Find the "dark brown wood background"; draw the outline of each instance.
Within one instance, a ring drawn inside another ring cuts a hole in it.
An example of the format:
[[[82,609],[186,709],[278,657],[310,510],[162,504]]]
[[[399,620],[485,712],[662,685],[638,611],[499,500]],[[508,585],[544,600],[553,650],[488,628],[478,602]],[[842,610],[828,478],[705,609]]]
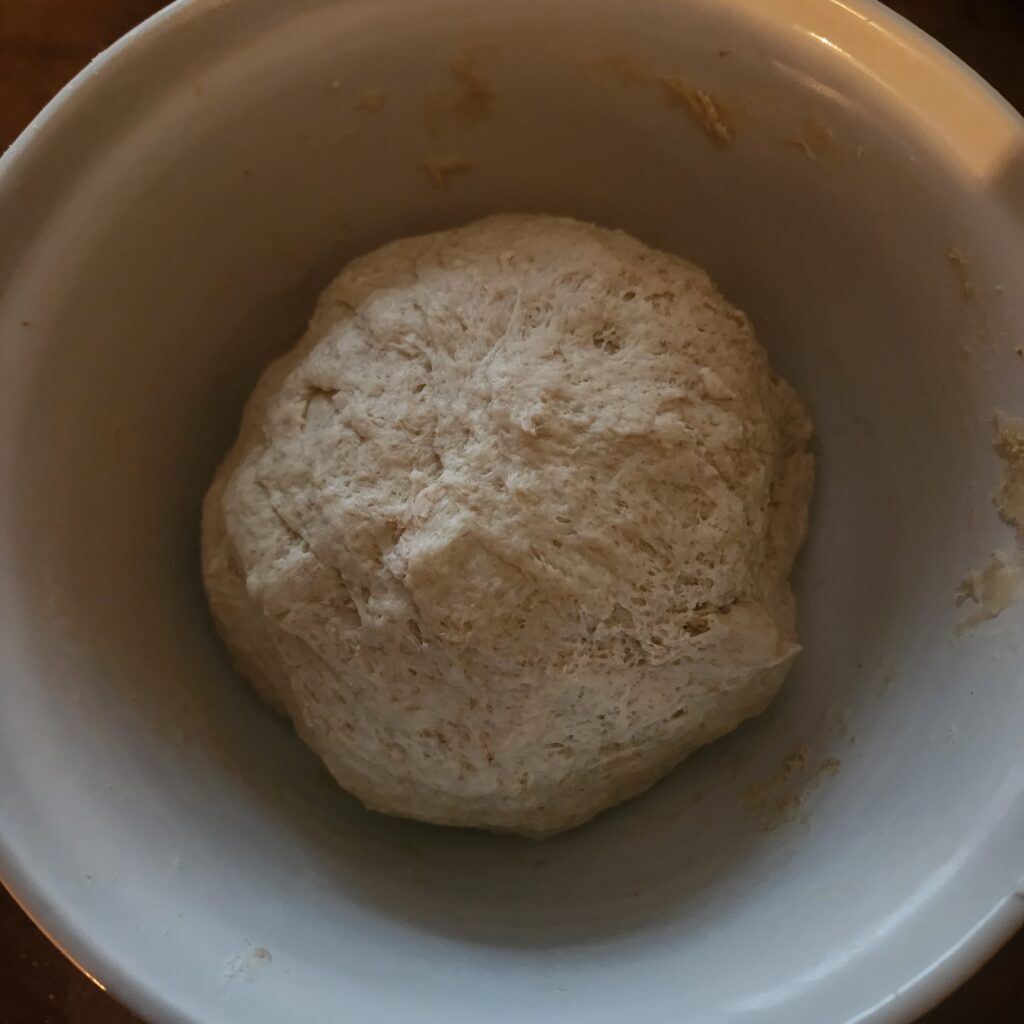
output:
[[[54,93],[94,55],[162,5],[162,0],[0,0],[0,148],[5,148]],[[39,933],[5,892],[0,888],[0,1024],[138,1024],[138,1020],[82,976]],[[996,86],[1020,110],[1024,111],[1024,0],[892,0],[889,4],[946,44]],[[1024,936],[1022,932],[971,981],[925,1018],[920,1024],[1009,1024],[1024,1020]]]

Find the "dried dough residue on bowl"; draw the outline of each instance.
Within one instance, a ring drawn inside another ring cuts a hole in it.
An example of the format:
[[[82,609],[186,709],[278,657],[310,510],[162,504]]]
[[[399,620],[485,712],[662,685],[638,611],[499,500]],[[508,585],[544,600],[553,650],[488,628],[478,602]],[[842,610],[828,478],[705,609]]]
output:
[[[473,127],[490,117],[495,101],[495,94],[491,84],[480,68],[480,57],[494,48],[490,45],[482,44],[459,51],[451,59],[448,70],[455,86],[428,95],[423,108],[428,130],[434,138],[444,135],[452,124],[462,128]],[[470,160],[459,151],[430,152],[417,168],[429,176],[435,188],[441,190],[449,188],[451,178],[467,173],[473,166]]]
[[[955,627],[958,635],[986,621],[996,617],[1016,602],[1024,590],[1024,472],[1024,419],[998,410],[993,419],[995,435],[994,446],[1004,464],[1003,479],[993,502],[1001,518],[1016,531],[1017,548],[1010,552],[995,552],[986,567],[967,573],[957,589],[957,605],[969,600],[978,606]]]
[[[361,90],[357,96],[355,104],[356,108],[361,111],[371,113],[379,112],[385,106],[386,100],[386,93],[382,88],[376,87],[368,87]]]
[[[451,152],[429,154],[424,162],[420,165],[420,169],[430,177],[436,189],[448,189],[451,177],[468,173],[474,167],[462,154]]]
[[[995,500],[996,508],[1004,521],[1015,529],[1019,544],[1024,544],[1024,418],[1000,411],[993,417],[996,436],[995,447],[1005,466],[1002,484]]]
[[[797,148],[812,162],[824,162],[834,166],[839,163],[841,152],[836,135],[825,121],[815,116],[806,116],[800,131],[786,139],[786,143]]]
[[[961,348],[965,357],[970,357],[989,342],[991,334],[991,322],[989,308],[982,298],[975,281],[970,259],[960,247],[953,245],[944,254],[955,277],[972,322],[961,342]]]
[[[959,282],[964,297],[972,301],[977,297],[968,259],[959,247],[953,246],[947,252],[947,258]]]
[[[644,67],[636,60],[628,56],[616,54],[605,54],[589,65],[613,77],[624,87],[641,86],[653,86],[659,90],[667,107],[685,110],[713,143],[722,147],[733,145],[735,134],[727,102],[711,91],[701,88],[679,75],[656,72]]]
[[[265,947],[252,947],[227,959],[221,976],[226,980],[233,981],[253,981],[261,969],[269,965],[273,959],[272,954]]]
[[[825,780],[834,776],[842,766],[838,758],[828,756],[811,766],[813,759],[809,748],[804,744],[800,744],[784,757],[777,768],[766,780],[753,782],[742,791],[739,799],[746,809],[759,818],[763,829],[770,831],[794,822],[806,824],[808,819],[804,813],[808,799]]]
[[[696,88],[677,76],[663,75],[658,77],[666,104],[671,107],[686,107],[712,141],[723,146],[730,146],[733,141],[733,131],[729,122],[722,102],[709,92]]]
[[[958,605],[970,599],[978,607],[957,625],[956,632],[960,634],[986,621],[996,617],[1012,605],[1019,598],[1024,582],[1024,569],[1014,561],[1018,556],[1012,553],[996,552],[984,568],[968,573],[960,583],[957,594]]]
[[[491,83],[480,68],[480,57],[492,48],[486,45],[479,45],[459,52],[450,61],[449,72],[454,81],[454,87],[431,94],[426,100],[425,111],[428,127],[433,134],[440,133],[450,121],[462,127],[471,127],[487,119],[491,114],[495,101],[495,94]]]

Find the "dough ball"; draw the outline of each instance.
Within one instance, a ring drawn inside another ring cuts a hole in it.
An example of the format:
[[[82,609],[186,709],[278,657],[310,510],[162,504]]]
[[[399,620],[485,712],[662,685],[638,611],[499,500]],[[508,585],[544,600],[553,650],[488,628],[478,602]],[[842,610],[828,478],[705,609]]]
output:
[[[776,693],[798,649],[788,574],[804,533],[812,476],[809,419],[789,386],[774,376],[747,319],[720,295],[704,270],[616,231],[544,216],[499,216],[455,230],[394,242],[350,264],[323,293],[307,333],[292,351],[267,370],[246,408],[239,438],[208,491],[203,516],[203,572],[213,615],[241,670],[322,758],[340,784],[374,810],[439,823],[542,835],[572,827],[654,783],[686,755],[762,711]]]

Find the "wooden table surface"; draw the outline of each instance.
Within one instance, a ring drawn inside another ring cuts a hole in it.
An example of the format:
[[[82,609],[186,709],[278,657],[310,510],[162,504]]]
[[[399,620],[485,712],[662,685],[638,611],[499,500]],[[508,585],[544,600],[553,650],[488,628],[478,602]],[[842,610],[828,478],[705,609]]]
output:
[[[163,4],[162,0],[0,0],[0,148],[5,148],[52,95],[94,55]],[[139,1020],[77,972],[23,915],[12,899],[0,888],[0,1024],[137,1024]],[[891,0],[891,5],[950,47],[1024,112],[1024,0]],[[923,1019],[921,1024],[1007,1024],[1024,1020],[1024,931],[968,983]]]

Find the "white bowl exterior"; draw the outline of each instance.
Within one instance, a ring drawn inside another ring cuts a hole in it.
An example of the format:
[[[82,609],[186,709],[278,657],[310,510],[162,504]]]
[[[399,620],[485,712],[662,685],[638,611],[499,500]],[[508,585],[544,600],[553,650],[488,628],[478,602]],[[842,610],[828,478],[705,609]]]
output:
[[[999,468],[990,446],[993,410],[1020,410],[1024,329],[1024,133],[1017,118],[952,58],[875,5],[804,0],[519,0],[314,0],[301,4],[238,0],[176,5],[87,70],[11,151],[0,166],[0,386],[2,542],[0,813],[5,871],[30,910],[83,965],[156,1020],[211,1024],[348,1019],[406,1022],[698,1020],[705,1024],[907,1020],[963,975],[1024,910],[1024,762],[1019,609],[957,639],[957,581],[1013,541],[990,506]],[[806,652],[771,712],[698,756],[653,792],[579,831],[540,845],[424,828],[368,815],[331,785],[313,759],[232,673],[205,614],[195,559],[199,500],[259,368],[299,333],[317,290],[348,257],[389,238],[507,209],[558,211],[623,228],[707,266],[728,296],[752,315],[777,364],[812,404],[822,443],[813,532],[798,574]],[[686,80],[721,97],[735,128],[735,145],[716,148],[687,112],[597,66],[609,54]],[[451,56],[474,46],[496,96],[492,117],[432,134],[421,99],[448,87]],[[769,830],[746,790],[772,773],[799,743],[813,764],[842,762],[800,810]],[[441,151],[463,153],[474,167],[438,191],[417,164]],[[792,142],[813,118],[835,138],[815,160]],[[359,89],[384,89],[383,111],[357,110]],[[969,288],[949,253],[964,255]]]

